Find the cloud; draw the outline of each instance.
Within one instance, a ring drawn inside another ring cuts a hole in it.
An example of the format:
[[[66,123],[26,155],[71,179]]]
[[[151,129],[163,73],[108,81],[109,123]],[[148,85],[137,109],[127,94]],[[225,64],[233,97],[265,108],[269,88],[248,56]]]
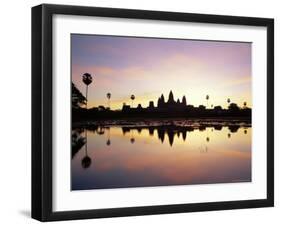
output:
[[[201,104],[206,93],[211,94],[215,102],[213,104],[220,105],[225,104],[224,98],[232,94],[245,93],[245,91],[251,92],[250,88],[244,85],[250,84],[251,80],[251,75],[245,76],[250,69],[246,67],[241,67],[225,65],[221,62],[213,61],[211,57],[200,58],[198,55],[184,54],[180,52],[174,52],[150,60],[152,61],[149,65],[134,61],[128,62],[127,66],[115,66],[95,64],[84,66],[76,64],[72,64],[72,79],[79,89],[84,89],[85,87],[81,80],[81,75],[86,72],[93,74],[93,85],[91,85],[91,91],[89,95],[91,105],[104,104],[105,93],[112,92],[112,107],[116,107],[121,108],[123,102],[128,102],[128,96],[133,93],[139,98],[134,102],[147,106],[149,100],[153,100],[155,104],[158,97],[163,93],[166,98],[170,90],[174,90],[175,98],[180,98],[184,95],[188,95],[188,102],[195,105]],[[245,98],[250,103],[250,95],[248,94]],[[145,94],[152,93],[149,95]]]

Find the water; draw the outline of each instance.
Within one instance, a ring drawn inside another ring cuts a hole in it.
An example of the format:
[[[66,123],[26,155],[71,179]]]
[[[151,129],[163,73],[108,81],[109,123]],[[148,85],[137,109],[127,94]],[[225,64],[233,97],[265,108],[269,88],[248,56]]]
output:
[[[251,182],[251,138],[252,130],[249,124],[233,122],[206,123],[185,121],[166,122],[120,123],[106,123],[75,127],[72,132],[72,151],[71,170],[72,190],[119,188],[157,186],[202,184],[244,182]]]

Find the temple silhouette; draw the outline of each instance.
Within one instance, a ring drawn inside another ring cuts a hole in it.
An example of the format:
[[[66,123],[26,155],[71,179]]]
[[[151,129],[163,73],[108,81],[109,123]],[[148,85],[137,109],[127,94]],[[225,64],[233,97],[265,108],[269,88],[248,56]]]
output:
[[[167,102],[165,102],[165,99],[163,94],[162,93],[160,98],[159,96],[157,103],[157,106],[154,106],[154,102],[153,101],[149,101],[149,104],[147,108],[143,108],[140,104],[138,104],[135,110],[129,105],[124,104],[122,110],[123,112],[127,112],[139,110],[147,110],[148,112],[155,111],[166,111],[185,110],[187,106],[186,102],[186,98],[184,95],[181,102],[178,98],[176,102],[174,99],[174,96],[172,91],[170,91],[169,96]]]
[[[170,91],[166,102],[165,98],[163,94],[157,99],[156,107],[153,101],[149,101],[148,107],[142,107],[141,104],[137,104],[136,107],[123,103],[122,109],[116,110],[112,110],[108,107],[100,105],[100,106],[87,109],[84,107],[86,99],[74,85],[72,88],[72,120],[75,121],[96,120],[101,119],[115,119],[138,118],[187,118],[206,117],[204,118],[215,117],[220,118],[222,117],[245,118],[251,122],[251,108],[246,106],[240,107],[235,103],[229,103],[228,109],[224,109],[220,106],[212,106],[211,108],[207,108],[203,104],[196,107],[190,104],[188,104],[185,96],[182,96],[181,99],[178,98],[175,100],[173,92]]]
[[[169,101],[165,102],[164,96],[162,93],[161,98],[160,96],[157,103],[157,107],[161,109],[172,109],[170,110],[179,109],[184,109],[186,106],[186,98],[184,95],[181,102],[178,98],[176,102],[174,99],[174,96],[172,91],[170,91],[168,100]]]

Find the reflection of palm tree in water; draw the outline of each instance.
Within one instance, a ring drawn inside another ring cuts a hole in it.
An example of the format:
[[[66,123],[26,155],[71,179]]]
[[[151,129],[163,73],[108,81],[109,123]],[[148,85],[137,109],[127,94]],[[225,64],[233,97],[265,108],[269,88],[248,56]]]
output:
[[[208,133],[209,129],[207,128],[206,127],[207,138],[206,136],[206,141],[209,142],[210,141],[209,132]]]
[[[87,128],[85,131],[85,141],[86,139],[85,148],[85,156],[82,160],[81,162],[82,166],[84,169],[88,168],[91,164],[91,159],[88,155],[87,150]]]
[[[198,148],[201,154],[202,153],[207,153],[208,151],[208,143],[210,140],[211,139],[207,136],[206,140],[206,144],[202,144],[201,148],[199,145],[199,148]]]
[[[210,139],[208,131],[208,128],[206,128],[207,137],[206,138],[206,142],[207,142],[205,146],[205,147],[200,150],[201,153],[207,153],[208,151],[208,145],[207,144],[209,143]]]
[[[135,140],[133,133],[133,129],[131,129],[131,136],[130,141],[132,144],[136,141]]]
[[[110,146],[111,143],[110,138],[110,129],[108,126],[107,131],[108,129],[107,137],[108,135],[106,145]]]

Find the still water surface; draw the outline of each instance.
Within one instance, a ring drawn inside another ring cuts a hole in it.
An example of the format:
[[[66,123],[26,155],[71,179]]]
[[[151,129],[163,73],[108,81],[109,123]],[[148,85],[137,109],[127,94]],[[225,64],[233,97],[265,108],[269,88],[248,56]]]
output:
[[[98,189],[155,186],[200,184],[242,182],[247,182],[251,181],[251,126],[243,124],[218,124],[202,125],[198,124],[186,125],[157,125],[159,124],[148,125],[144,124],[140,125],[115,125],[79,127],[72,130],[72,147],[71,176],[72,190]]]

